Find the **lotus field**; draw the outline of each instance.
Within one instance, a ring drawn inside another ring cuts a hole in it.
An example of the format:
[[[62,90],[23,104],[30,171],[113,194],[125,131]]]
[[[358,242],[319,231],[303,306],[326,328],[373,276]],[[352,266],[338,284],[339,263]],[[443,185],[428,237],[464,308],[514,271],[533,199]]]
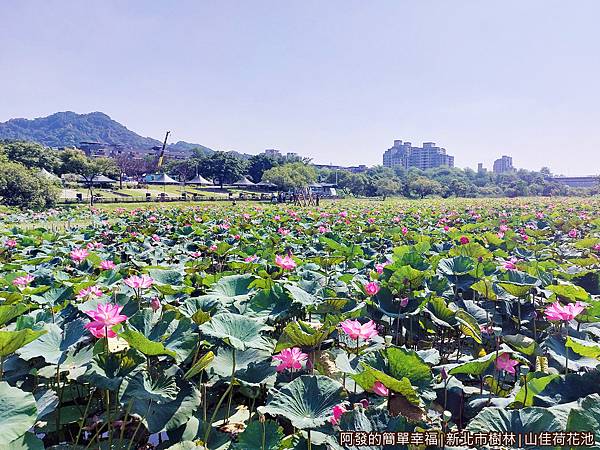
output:
[[[0,449],[187,449],[276,450],[280,449],[517,448],[517,443],[492,443],[459,444],[448,439],[459,431],[527,433],[585,431],[595,433],[596,449],[600,444],[600,201],[596,199],[342,201],[311,208],[257,204],[147,207],[130,210],[71,210],[36,215],[4,213],[0,220]],[[384,440],[342,445],[340,435],[353,430],[389,436],[426,436],[428,440],[383,445]],[[566,442],[553,448],[572,448],[579,444]],[[68,217],[75,222],[62,226],[53,226]],[[552,448],[538,443],[527,448]]]

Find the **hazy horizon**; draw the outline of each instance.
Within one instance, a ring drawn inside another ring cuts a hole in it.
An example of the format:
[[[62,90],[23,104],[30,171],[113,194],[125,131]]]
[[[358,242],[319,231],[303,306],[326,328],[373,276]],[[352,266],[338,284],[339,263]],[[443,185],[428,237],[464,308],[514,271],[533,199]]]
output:
[[[455,157],[455,166],[475,168],[480,161],[490,170],[494,160],[504,154],[512,156],[516,167],[538,170],[543,166],[563,175],[588,175],[600,173],[600,115],[599,60],[600,32],[595,23],[600,11],[600,3],[590,0],[569,4],[555,0],[511,1],[494,4],[459,0],[410,2],[385,0],[367,3],[355,0],[285,2],[265,1],[106,1],[95,3],[61,0],[52,2],[7,0],[0,5],[3,26],[0,30],[0,80],[3,86],[0,119],[43,117],[58,111],[87,113],[100,110],[138,134],[161,140],[166,129],[173,131],[170,140],[198,143],[217,150],[259,153],[270,147],[310,157],[317,163],[381,165],[383,153],[397,138],[418,145],[431,140]]]

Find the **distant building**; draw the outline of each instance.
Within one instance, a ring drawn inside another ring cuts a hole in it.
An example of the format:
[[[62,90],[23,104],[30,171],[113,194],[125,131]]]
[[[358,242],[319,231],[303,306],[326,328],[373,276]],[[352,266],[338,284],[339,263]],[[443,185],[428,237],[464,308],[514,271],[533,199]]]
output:
[[[436,146],[434,142],[424,142],[422,147],[413,147],[411,143],[400,140],[395,140],[393,146],[384,153],[383,158],[383,165],[390,168],[397,167],[403,167],[405,168],[416,167],[423,170],[439,167],[454,167],[454,157],[446,154],[446,150]]]
[[[281,157],[282,155],[280,151],[275,149],[266,149],[264,152],[264,154],[270,157],[277,158]]]
[[[493,168],[493,173],[500,174],[514,171],[512,157],[503,155],[502,157],[494,161]]]
[[[487,169],[483,167],[483,163],[478,163],[477,173],[482,174],[487,173]]]
[[[286,155],[286,159],[295,159],[299,158],[299,157],[298,153],[292,152],[287,152]]]
[[[553,177],[549,180],[556,182],[566,185],[570,187],[579,188],[592,188],[600,186],[600,177],[596,176],[574,177],[561,177]]]

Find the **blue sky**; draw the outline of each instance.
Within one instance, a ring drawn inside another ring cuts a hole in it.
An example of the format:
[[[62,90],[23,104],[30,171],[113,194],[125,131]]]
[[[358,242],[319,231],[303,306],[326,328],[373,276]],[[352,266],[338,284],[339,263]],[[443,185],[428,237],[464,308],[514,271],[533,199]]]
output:
[[[102,111],[138,133],[160,139],[169,128],[174,139],[200,143],[215,149],[258,153],[269,147],[301,153],[320,163],[380,165],[382,154],[396,138],[413,142],[434,141],[454,155],[457,167],[475,167],[481,160],[487,167],[502,154],[512,155],[516,166],[534,169],[549,166],[556,174],[581,175],[600,173],[600,26],[600,2],[593,0],[570,2],[562,0],[495,1],[311,0],[283,1],[242,0],[184,1],[116,0],[88,1],[2,0],[0,7],[0,122],[16,117],[34,118],[65,110],[80,112]]]

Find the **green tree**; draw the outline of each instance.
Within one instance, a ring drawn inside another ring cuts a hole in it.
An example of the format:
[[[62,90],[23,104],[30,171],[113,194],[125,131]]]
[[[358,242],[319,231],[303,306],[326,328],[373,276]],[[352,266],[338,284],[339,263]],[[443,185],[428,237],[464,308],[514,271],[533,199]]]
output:
[[[261,182],[264,172],[276,166],[280,165],[280,161],[276,158],[263,153],[256,155],[252,156],[249,161],[248,173],[254,182]]]
[[[230,153],[224,152],[216,152],[206,160],[204,171],[203,172],[222,188],[225,183],[233,183],[246,174],[247,162],[244,160]]]
[[[93,205],[94,196],[93,192],[94,188],[94,180],[97,176],[104,175],[108,177],[118,177],[120,172],[119,168],[113,159],[109,158],[89,158],[80,150],[72,149],[74,150],[66,150],[61,153],[61,173],[73,173],[81,176],[88,189],[90,196],[90,205]]]
[[[40,210],[54,206],[59,197],[60,191],[59,187],[51,181],[39,175],[36,169],[28,169],[24,165],[17,163],[4,161],[0,166],[0,202],[5,205],[18,207],[22,209]]]
[[[2,141],[0,144],[9,161],[16,162],[22,164],[28,168],[46,169],[47,171],[54,172],[58,167],[60,162],[57,151],[45,147],[37,143],[24,141]]]
[[[384,201],[388,197],[401,192],[402,188],[402,184],[395,179],[381,179],[377,188],[377,193],[382,196]]]
[[[286,164],[271,168],[264,173],[262,179],[275,184],[282,190],[297,189],[305,188],[316,181],[317,177],[317,171],[313,166],[305,164],[301,162],[294,162],[296,163]]]
[[[430,179],[424,176],[418,176],[413,178],[409,181],[408,188],[411,195],[416,195],[422,199],[428,195],[439,194],[442,190],[442,186],[439,182]]]

